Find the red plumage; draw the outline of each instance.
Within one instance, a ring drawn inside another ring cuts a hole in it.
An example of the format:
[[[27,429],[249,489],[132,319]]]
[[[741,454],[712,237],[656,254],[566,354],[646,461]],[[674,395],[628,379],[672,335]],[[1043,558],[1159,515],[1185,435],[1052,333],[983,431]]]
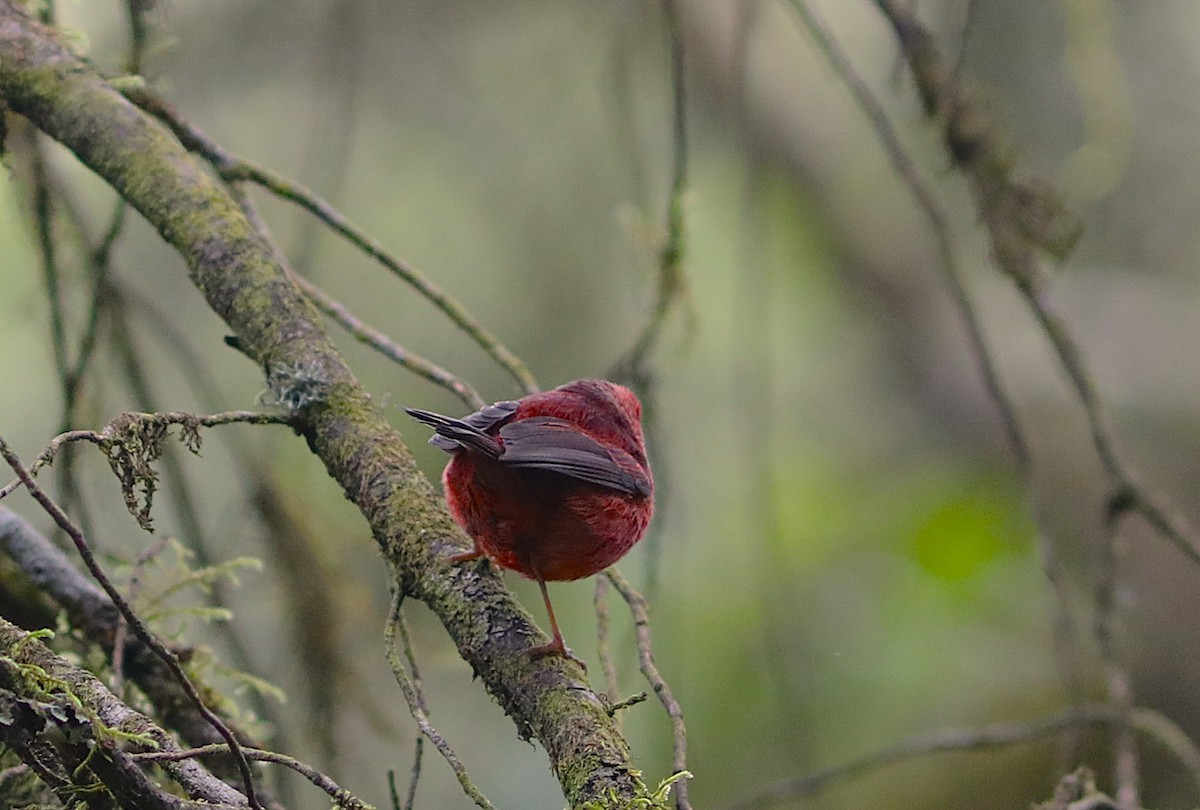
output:
[[[458,561],[484,556],[539,583],[551,621],[554,639],[533,653],[574,657],[564,646],[544,582],[572,580],[596,574],[619,560],[643,536],[653,513],[653,480],[645,452],[639,400],[628,388],[603,380],[578,380],[552,390],[488,406],[460,420],[414,409],[406,409],[410,415],[437,430],[431,443],[453,454],[442,476],[450,513],[474,541],[474,550],[454,557]]]

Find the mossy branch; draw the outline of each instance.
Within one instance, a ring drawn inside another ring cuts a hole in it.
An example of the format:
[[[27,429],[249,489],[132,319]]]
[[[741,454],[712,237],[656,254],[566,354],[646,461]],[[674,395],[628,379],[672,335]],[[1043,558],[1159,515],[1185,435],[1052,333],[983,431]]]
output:
[[[650,795],[601,700],[580,682],[582,674],[575,665],[555,659],[531,660],[523,651],[547,639],[490,569],[447,565],[446,556],[467,543],[400,438],[336,352],[316,310],[223,184],[164,127],[132,104],[97,72],[62,46],[54,31],[34,21],[16,0],[0,0],[0,94],[9,108],[70,149],[136,209],[184,259],[193,283],[238,339],[240,347],[264,370],[279,401],[294,410],[292,423],[367,520],[401,589],[427,604],[441,620],[463,656],[525,737],[536,737],[544,746],[570,805],[623,806]]]
[[[96,677],[51,652],[37,637],[0,618],[0,693],[12,722],[0,724],[0,739],[20,751],[28,749],[31,758],[53,751],[53,758],[40,757],[39,762],[51,772],[38,774],[62,797],[78,797],[83,790],[97,788],[97,780],[125,807],[162,808],[172,810],[197,807],[245,808],[246,798],[194,762],[168,763],[166,769],[189,797],[186,801],[155,786],[115,743],[118,738],[145,750],[178,751],[179,747],[163,729],[116,698]],[[20,722],[22,715],[33,715],[27,723]]]

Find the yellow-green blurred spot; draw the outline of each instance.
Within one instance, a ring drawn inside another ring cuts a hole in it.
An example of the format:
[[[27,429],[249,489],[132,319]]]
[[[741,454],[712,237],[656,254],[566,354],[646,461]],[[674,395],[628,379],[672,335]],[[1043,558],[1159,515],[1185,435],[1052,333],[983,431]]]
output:
[[[957,582],[966,579],[991,561],[1009,545],[1003,535],[1003,526],[1011,523],[1002,502],[972,494],[952,499],[933,509],[924,521],[919,524],[911,540],[912,553],[918,564],[932,575],[948,581]]]

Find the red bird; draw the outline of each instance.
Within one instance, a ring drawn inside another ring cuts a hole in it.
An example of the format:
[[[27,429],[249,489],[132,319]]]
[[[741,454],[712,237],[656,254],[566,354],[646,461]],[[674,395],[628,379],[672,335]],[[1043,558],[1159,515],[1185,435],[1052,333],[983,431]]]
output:
[[[450,513],[474,541],[474,550],[452,557],[453,563],[484,557],[538,582],[551,623],[553,641],[530,650],[534,656],[557,655],[578,660],[565,645],[550,602],[545,581],[569,581],[593,575],[618,561],[644,534],[653,513],[653,481],[644,446],[640,402],[628,388],[602,380],[580,380],[515,401],[496,402],[460,420],[408,407],[405,412],[437,431],[430,443],[454,455],[444,471],[443,482]]]

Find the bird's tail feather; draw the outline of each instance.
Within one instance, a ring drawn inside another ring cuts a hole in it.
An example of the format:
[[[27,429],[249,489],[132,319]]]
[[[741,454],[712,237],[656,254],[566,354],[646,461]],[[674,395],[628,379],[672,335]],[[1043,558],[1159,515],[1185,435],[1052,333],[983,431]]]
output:
[[[410,416],[435,430],[435,434],[430,440],[430,444],[450,452],[462,448],[473,450],[497,459],[502,453],[502,447],[495,439],[477,428],[462,420],[415,408],[403,408]]]

